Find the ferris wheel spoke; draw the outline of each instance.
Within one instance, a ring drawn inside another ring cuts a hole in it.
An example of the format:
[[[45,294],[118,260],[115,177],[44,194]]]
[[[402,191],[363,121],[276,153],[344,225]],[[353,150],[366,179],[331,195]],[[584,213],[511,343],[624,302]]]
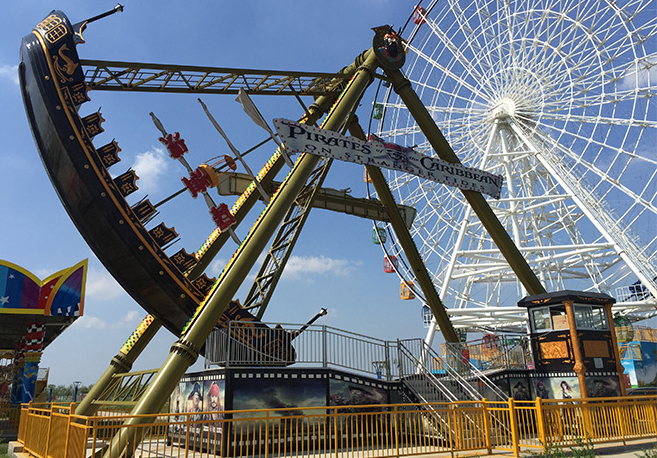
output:
[[[591,10],[578,11],[578,15],[575,19],[582,18],[577,21],[587,27],[586,32],[592,35],[593,31],[598,32],[610,22],[616,19],[618,22],[617,15],[617,11],[611,9],[611,14],[605,14],[606,10],[601,9],[606,6],[600,2],[590,2],[583,5],[585,8],[590,6]]]
[[[493,61],[490,58],[487,45],[481,43],[479,36],[475,34],[470,21],[465,17],[465,13],[458,3],[458,1],[450,0],[449,4],[456,19],[457,27],[465,38],[469,50],[470,50],[475,61],[471,61],[471,65],[476,68],[481,68],[480,79],[485,71],[494,67]],[[481,7],[477,6],[478,11]],[[481,37],[483,40],[485,37]]]
[[[590,145],[596,146],[608,153],[613,152],[615,153],[614,159],[620,156],[626,157],[626,161],[633,160],[640,161],[646,165],[653,167],[657,161],[647,156],[641,155],[634,151],[630,151],[589,138],[585,138],[569,132],[563,129],[555,129],[560,131],[564,135],[571,136],[576,140],[581,140]],[[603,173],[595,163],[595,161],[589,160],[580,154],[576,154],[572,149],[566,147],[558,142],[555,146],[575,163],[578,163],[587,168],[588,170],[597,174],[599,178],[604,178]],[[535,131],[544,141],[547,137],[543,132]],[[540,123],[548,131],[552,129],[548,124]],[[605,157],[604,160],[610,163],[609,157]],[[612,178],[611,181],[616,181],[616,178]],[[550,138],[550,143],[554,140]]]
[[[483,76],[477,71],[477,65],[468,65],[469,59],[466,59],[461,50],[464,46],[455,44],[449,36],[439,27],[437,23],[430,18],[427,18],[426,23],[433,33],[435,37],[437,37],[452,54],[455,58],[463,67],[463,71],[475,82]],[[478,56],[481,51],[474,48],[472,43],[470,34],[466,33],[459,33],[459,38],[463,38],[465,40],[465,48],[469,48],[475,58]],[[448,26],[453,26],[453,23]]]
[[[487,95],[482,93],[482,91],[471,83],[463,79],[460,75],[455,73],[450,69],[446,67],[440,63],[419,50],[410,43],[409,48],[421,58],[423,58],[426,62],[442,72],[447,76],[451,78],[453,81],[457,82],[473,93],[485,99],[489,99]]]
[[[439,96],[442,95],[446,96],[448,100],[452,101],[454,104],[455,102],[470,103],[471,101],[471,93],[463,89],[467,89],[467,87],[463,86],[459,88],[459,92],[439,93]],[[428,85],[423,83],[415,82],[418,88],[421,88],[419,92],[421,97],[422,92],[436,91],[437,88],[431,85]],[[458,109],[458,106],[453,108]]]
[[[638,120],[623,118],[613,118],[601,116],[591,116],[572,114],[568,114],[564,115],[555,113],[544,112],[542,118],[554,121],[587,123],[592,124],[605,124],[609,126],[634,126],[644,128],[657,128],[657,120],[653,121],[643,120]]]
[[[624,65],[617,67],[617,75],[614,75],[612,81],[618,81],[625,86],[633,88],[650,88],[654,90],[657,86],[657,77],[653,69],[657,64],[657,52],[652,52],[651,54],[635,57]],[[657,35],[657,31],[653,34]]]
[[[499,61],[494,59],[491,54],[499,47],[497,23],[495,19],[496,12],[492,12],[487,6],[492,3],[494,8],[494,2],[487,2],[482,2],[476,6],[476,11],[471,22],[476,22],[483,40],[486,41],[486,48],[484,48],[490,52],[487,55],[487,60],[489,63],[489,68],[494,68],[499,65]],[[477,19],[475,20],[475,15]]]
[[[615,83],[616,91],[611,94],[619,93],[627,97],[635,96],[651,98],[654,94],[654,90],[657,89],[657,77],[652,69],[657,63],[657,52],[653,54],[632,59],[624,64],[616,66],[602,73],[600,78],[595,80],[589,79],[582,79],[583,84],[587,84],[593,89],[600,89],[604,84]]]
[[[585,161],[581,157],[577,157],[577,160],[598,178],[612,187],[620,191],[635,202],[642,205],[645,210],[657,215],[657,205],[654,203],[655,197],[654,193],[651,200],[644,197],[636,193],[623,184],[617,179],[611,176],[599,168],[593,163]],[[561,145],[557,144],[557,148],[562,152],[568,154],[571,158],[575,156],[571,150],[562,147]],[[552,140],[542,134],[538,134],[543,137],[543,141],[550,141]]]
[[[467,108],[457,107],[447,107],[439,105],[429,105],[425,107],[431,113],[444,113],[466,115],[478,115],[482,117],[486,116],[488,110],[482,109]]]
[[[401,137],[413,136],[421,133],[421,129],[417,126],[410,126],[406,127],[401,127],[393,130],[381,131],[380,134],[385,136],[394,138]]]
[[[626,89],[628,90],[619,90],[612,92],[595,94],[591,96],[587,94],[587,98],[583,98],[584,92],[574,93],[581,98],[567,102],[571,104],[567,106],[565,101],[560,99],[550,100],[545,103],[544,113],[558,113],[570,109],[586,110],[605,105],[612,107],[622,106],[625,104],[634,104],[637,98],[650,98],[648,97],[643,97],[641,93],[634,90]]]
[[[435,97],[432,99],[445,99],[445,103],[451,102],[454,103],[469,103],[470,101],[469,95],[471,94],[465,86],[461,86],[450,92],[437,92]],[[418,89],[418,93],[422,99],[422,93],[431,93],[431,91],[436,91],[436,87],[428,84],[416,82]],[[433,100],[428,103],[429,105],[436,102]]]
[[[568,53],[564,55],[564,59],[573,62],[577,67],[581,67],[594,64],[600,60],[600,52],[598,45],[607,41],[607,37],[600,37],[595,34],[588,32],[593,29],[600,30],[608,30],[607,35],[614,32],[608,31],[609,27],[603,27],[599,25],[594,25],[586,29],[587,38],[583,40],[572,40],[571,36],[575,34],[579,28],[584,28],[587,17],[573,23],[568,19],[569,27],[565,26],[566,20],[563,19],[564,16],[559,16],[557,21],[562,24],[560,31],[554,33],[551,37],[543,41],[542,49],[544,53],[551,51],[553,57],[545,61],[541,59],[542,55],[538,53],[534,54],[532,63],[543,66],[551,62],[551,59],[555,58],[564,51],[562,49],[567,49]],[[598,41],[594,44],[595,48],[595,52],[591,52],[591,41]],[[618,43],[614,46],[619,49],[622,47],[622,43]],[[604,48],[608,52],[614,48],[608,46]],[[595,16],[591,19],[595,22]]]
[[[604,70],[604,65],[608,65],[619,59],[619,57],[606,57],[601,54],[590,54],[587,59],[578,62],[578,67],[582,72],[574,82],[573,86],[577,91],[585,94],[590,92],[594,94],[599,91],[605,92],[609,90],[608,86],[610,82],[614,82],[619,79],[616,75],[625,65],[615,65],[608,70]],[[624,78],[621,84],[625,82]],[[610,73],[612,76],[608,77]]]

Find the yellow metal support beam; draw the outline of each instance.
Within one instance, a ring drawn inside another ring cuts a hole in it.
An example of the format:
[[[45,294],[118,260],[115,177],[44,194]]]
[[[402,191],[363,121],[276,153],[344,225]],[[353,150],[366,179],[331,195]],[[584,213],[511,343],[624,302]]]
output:
[[[206,301],[200,305],[178,341],[172,347],[170,353],[154,380],[150,384],[131,413],[132,417],[124,422],[123,429],[116,434],[104,456],[108,458],[129,457],[142,438],[128,433],[130,427],[147,423],[153,420],[153,415],[158,413],[190,365],[194,363],[202,346],[262,252],[290,206],[294,201],[319,160],[318,156],[304,154],[297,160],[293,169],[272,199],[228,265]],[[352,111],[360,102],[363,92],[371,82],[377,65],[373,51],[369,50],[365,53],[364,62],[359,68],[324,123],[324,128],[337,131],[348,119]]]
[[[446,341],[456,343],[461,342],[450,320],[445,307],[436,291],[435,286],[418,251],[410,233],[403,220],[393,196],[381,171],[378,167],[368,165],[366,168],[379,197],[387,209],[389,219],[411,267],[416,280],[423,292],[426,301]],[[364,132],[354,117],[349,125],[350,132],[354,137],[366,140]]]
[[[115,378],[116,374],[129,372],[134,362],[161,327],[161,322],[151,315],[147,315],[142,321],[138,327],[128,339],[121,349],[119,353],[112,358],[110,365],[94,385],[77,407],[76,412],[79,415],[89,416],[94,414],[98,408],[97,402],[104,401],[112,387],[116,386],[121,381]]]
[[[383,222],[390,222],[387,210],[380,200],[353,197],[349,194],[350,190],[341,190],[329,188],[320,188],[317,192],[312,204],[312,208],[319,208]],[[241,195],[251,185],[252,181],[249,175],[242,173],[232,172],[217,186],[217,190],[220,195]],[[407,228],[411,227],[417,211],[411,206],[397,205]],[[273,181],[265,190],[268,194],[273,194],[281,183]]]

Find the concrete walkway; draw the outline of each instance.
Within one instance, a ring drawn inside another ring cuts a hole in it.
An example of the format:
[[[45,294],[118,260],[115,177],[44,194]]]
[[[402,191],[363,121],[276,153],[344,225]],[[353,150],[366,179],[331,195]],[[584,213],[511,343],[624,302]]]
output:
[[[643,457],[645,452],[654,450],[654,454],[649,456],[657,458],[657,438],[634,440],[625,445],[621,442],[608,443],[604,444],[594,444],[595,457],[606,458],[636,458]],[[22,445],[15,441],[9,442],[8,455],[12,458],[33,458],[31,455],[24,453]],[[490,455],[477,454],[474,450],[469,452],[459,452],[454,454],[454,457],[490,457],[501,458],[513,456],[508,452],[497,452]],[[527,451],[522,451],[520,456],[524,458],[538,455],[541,456],[537,449],[534,453]],[[449,452],[444,454],[436,455],[429,454],[423,456],[430,457],[450,457]],[[569,449],[564,449],[565,456],[573,456],[573,452]],[[208,454],[201,454],[206,458]]]
[[[596,457],[631,458],[636,458],[644,456],[644,452],[654,450],[654,455],[650,455],[657,458],[657,438],[652,438],[650,439],[642,439],[629,442],[625,446],[622,442],[618,442],[599,444],[594,444],[595,455]],[[565,456],[573,456],[573,452],[569,448],[564,448]],[[522,452],[521,457],[529,457],[533,455],[528,452]]]
[[[643,452],[655,449],[653,456],[657,456],[657,439],[653,438],[651,439],[645,439],[629,442],[625,445],[621,442],[616,443],[600,444],[593,446],[596,452],[596,456],[603,457],[634,458],[639,456],[643,456]]]
[[[621,442],[616,442],[601,444],[594,444],[595,456],[601,458],[636,458],[643,457],[646,452],[655,450],[649,458],[657,458],[657,438],[651,438],[649,439],[640,439],[629,442],[625,445]],[[458,452],[454,454],[454,458],[472,458],[476,457],[481,458],[489,457],[494,458],[505,458],[513,456],[511,452],[507,452],[499,451],[489,455],[484,451],[471,451],[467,452]],[[534,456],[543,456],[538,449],[534,451],[524,450],[520,453],[520,458],[528,458]],[[574,456],[572,450],[568,448],[563,449],[565,456]],[[423,455],[429,458],[441,458],[450,454],[432,455]]]

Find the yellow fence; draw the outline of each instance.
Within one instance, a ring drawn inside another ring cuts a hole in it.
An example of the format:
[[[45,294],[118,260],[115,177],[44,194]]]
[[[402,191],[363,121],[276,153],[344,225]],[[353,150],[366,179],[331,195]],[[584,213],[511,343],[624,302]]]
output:
[[[0,439],[1,441],[3,436],[8,437],[14,436],[18,429],[20,414],[20,406],[14,406],[3,400],[0,400]]]
[[[92,417],[74,415],[74,407],[23,405],[18,440],[23,443],[25,451],[38,458],[86,458],[94,455],[108,457],[133,457],[202,458],[209,455],[229,457],[266,457],[303,456],[344,458],[351,457],[396,457],[422,455],[451,456],[456,452],[475,451],[479,453],[504,452],[517,456],[521,449],[539,449],[546,445],[571,446],[588,439],[595,443],[657,437],[657,396],[585,400],[541,400],[521,402],[475,402],[317,407],[265,410],[206,412],[191,414],[161,414],[153,418],[102,413]],[[127,419],[132,425],[123,426]]]

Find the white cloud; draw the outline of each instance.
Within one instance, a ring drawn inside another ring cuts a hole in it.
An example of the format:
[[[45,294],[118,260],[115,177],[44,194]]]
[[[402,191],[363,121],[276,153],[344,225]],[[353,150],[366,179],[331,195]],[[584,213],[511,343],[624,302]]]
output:
[[[111,324],[97,317],[85,314],[75,321],[76,326],[86,329],[105,329],[110,328],[114,329],[129,328],[136,328],[139,322],[139,313],[135,310],[130,310],[121,318],[116,320],[112,320]],[[145,317],[147,312],[142,312]]]
[[[139,312],[137,311],[133,310],[128,312],[127,312],[124,318],[123,319],[124,322],[134,322],[139,316]],[[144,313],[144,317],[146,315],[145,311]]]
[[[89,269],[88,271],[86,285],[85,296],[98,300],[106,300],[113,299],[119,296],[123,293],[123,290],[113,277],[106,272],[94,269]]]
[[[651,87],[655,87],[657,84],[657,63],[651,61],[647,59],[639,61],[636,66],[632,66],[620,81],[620,86],[625,89],[630,89]]]
[[[0,78],[4,79],[8,79],[17,85],[19,84],[18,71],[18,65],[11,66],[7,65],[2,65],[0,68]]]
[[[169,165],[168,156],[161,147],[137,155],[132,166],[139,178],[137,184],[140,189],[145,192],[153,192],[157,190],[159,186],[159,179],[166,172]]]
[[[32,272],[32,273],[37,276],[40,280],[43,280],[49,276],[55,273],[55,272],[45,269],[38,269]]]
[[[136,328],[140,320],[139,316],[139,312],[135,310],[131,310],[126,313],[121,319],[118,319],[112,323],[112,328],[118,328],[131,327]],[[147,312],[144,311],[143,314],[144,318],[146,316]]]
[[[355,267],[362,265],[362,262],[354,262],[342,259],[334,259],[323,256],[315,257],[307,257],[291,256],[285,267],[283,278],[288,279],[295,279],[306,278],[310,275],[315,274],[331,274],[337,276],[346,276],[352,272]]]
[[[96,317],[88,315],[83,315],[75,321],[74,325],[87,329],[104,329],[108,326],[106,322]]]
[[[212,277],[213,276],[218,278],[223,272],[224,269],[227,263],[225,259],[216,259],[210,264],[209,268],[209,272],[208,276]]]

